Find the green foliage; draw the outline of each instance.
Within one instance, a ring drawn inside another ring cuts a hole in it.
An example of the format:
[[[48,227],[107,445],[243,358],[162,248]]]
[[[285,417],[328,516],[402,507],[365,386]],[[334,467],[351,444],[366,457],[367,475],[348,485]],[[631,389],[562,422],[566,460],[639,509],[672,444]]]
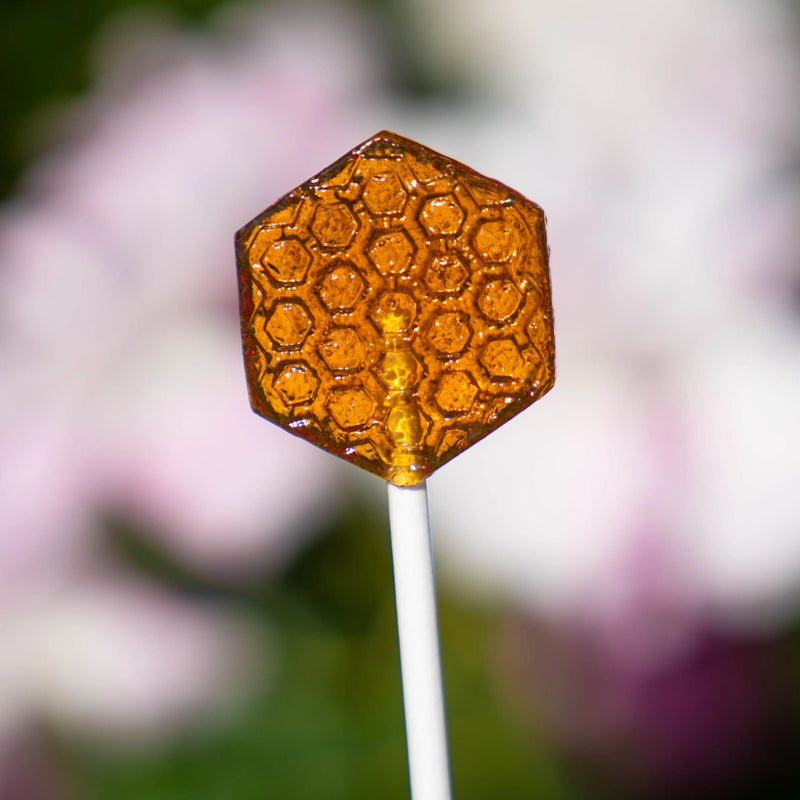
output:
[[[65,103],[89,87],[93,78],[89,54],[94,39],[103,22],[115,13],[137,5],[129,0],[85,0],[75,3],[61,3],[54,0],[4,0],[0,5],[0,74],[3,99],[0,105],[0,197],[8,193],[23,166],[36,152],[38,146],[47,140],[47,132],[38,130],[41,112]],[[222,4],[219,0],[159,0],[157,7],[177,14],[185,20],[199,22],[211,11]]]
[[[274,797],[283,800],[401,800],[409,796],[388,533],[384,509],[366,509],[353,503],[322,537],[301,553],[280,577],[240,587],[216,585],[184,570],[176,571],[171,559],[140,534],[115,526],[110,540],[119,555],[160,582],[203,599],[223,598],[264,629],[263,663],[254,672],[261,677],[235,713],[209,726],[202,725],[168,743],[142,749],[119,749],[102,742],[62,742],[62,750],[76,797],[87,800],[252,800]],[[566,797],[562,777],[551,757],[519,730],[498,689],[494,653],[497,613],[470,607],[441,590],[441,618],[455,791],[460,800]]]
[[[188,25],[203,26],[218,8],[228,4],[225,0],[151,0],[143,3],[136,0],[86,0],[67,4],[52,0],[4,0],[0,5],[0,88],[2,95],[0,106],[0,200],[12,191],[22,170],[53,138],[52,126],[60,110],[91,87],[97,76],[93,72],[91,53],[94,42],[103,25],[117,14],[130,9],[151,8],[170,14]],[[426,66],[426,58],[417,43],[408,20],[408,9],[402,0],[355,0],[374,16],[384,38],[384,52],[389,63],[390,83],[393,90],[412,95],[443,95],[458,87],[443,86]]]

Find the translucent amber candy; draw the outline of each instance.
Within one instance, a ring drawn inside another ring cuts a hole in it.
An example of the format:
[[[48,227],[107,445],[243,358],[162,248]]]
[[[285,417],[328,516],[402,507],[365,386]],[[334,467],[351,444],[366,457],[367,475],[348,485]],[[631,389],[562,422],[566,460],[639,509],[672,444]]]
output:
[[[554,384],[554,344],[544,214],[539,207],[507,187],[410,140],[384,130],[281,199],[240,230],[236,237],[244,355],[254,411],[333,453],[399,485],[412,485],[535,401]]]

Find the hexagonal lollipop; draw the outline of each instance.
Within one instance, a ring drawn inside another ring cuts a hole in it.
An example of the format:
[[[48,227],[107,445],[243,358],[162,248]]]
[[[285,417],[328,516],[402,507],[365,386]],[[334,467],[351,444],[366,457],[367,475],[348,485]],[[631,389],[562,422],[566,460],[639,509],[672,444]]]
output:
[[[388,481],[391,530],[412,795],[417,800],[450,796],[425,477],[539,398],[554,385],[554,342],[544,214],[540,208],[513,190],[411,140],[383,130],[269,207],[236,234],[242,332],[251,405],[259,415]]]

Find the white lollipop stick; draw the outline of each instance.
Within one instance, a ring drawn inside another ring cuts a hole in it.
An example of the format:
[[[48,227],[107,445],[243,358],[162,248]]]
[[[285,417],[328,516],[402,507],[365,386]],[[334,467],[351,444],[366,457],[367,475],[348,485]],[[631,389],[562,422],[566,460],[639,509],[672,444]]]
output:
[[[388,482],[389,510],[402,682],[411,791],[412,800],[452,800],[451,788],[433,563],[428,511],[426,483],[408,487],[401,487]]]

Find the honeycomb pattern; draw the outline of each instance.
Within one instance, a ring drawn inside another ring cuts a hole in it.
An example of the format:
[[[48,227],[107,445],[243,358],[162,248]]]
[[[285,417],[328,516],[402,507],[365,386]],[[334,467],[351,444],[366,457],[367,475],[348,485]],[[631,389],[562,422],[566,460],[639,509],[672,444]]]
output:
[[[507,187],[410,140],[384,130],[266,209],[236,234],[243,343],[251,402],[256,412],[317,445],[397,484],[411,486],[546,393],[554,381],[554,344],[544,214],[539,207]]]

